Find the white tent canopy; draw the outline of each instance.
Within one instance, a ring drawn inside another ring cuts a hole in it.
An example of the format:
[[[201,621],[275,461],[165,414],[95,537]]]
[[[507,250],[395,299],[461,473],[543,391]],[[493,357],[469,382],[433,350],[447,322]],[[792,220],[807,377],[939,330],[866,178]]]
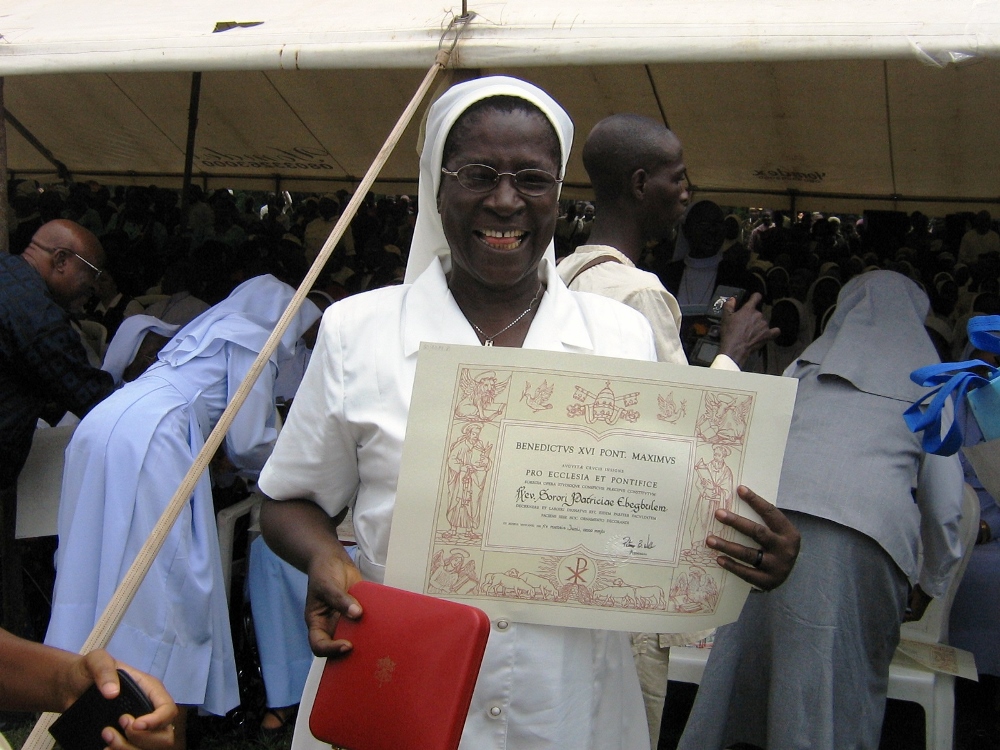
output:
[[[578,145],[595,122],[612,112],[631,111],[662,119],[681,136],[692,182],[721,203],[766,205],[837,210],[893,207],[941,212],[1000,203],[1000,129],[996,125],[1000,85],[1000,3],[996,0],[753,0],[619,0],[466,2],[475,15],[463,33],[452,61],[456,76],[506,72],[535,81],[565,105],[578,126]],[[357,183],[432,60],[449,22],[464,9],[452,0],[228,2],[217,0],[88,4],[35,0],[0,15],[0,75],[5,76],[9,168],[14,175],[52,181],[59,161],[75,179],[179,185],[183,174],[192,72],[202,72],[193,165],[195,181],[207,186],[326,191]],[[415,192],[417,126],[413,125],[383,171],[378,191]],[[589,183],[577,150],[566,177],[571,192],[584,193]]]

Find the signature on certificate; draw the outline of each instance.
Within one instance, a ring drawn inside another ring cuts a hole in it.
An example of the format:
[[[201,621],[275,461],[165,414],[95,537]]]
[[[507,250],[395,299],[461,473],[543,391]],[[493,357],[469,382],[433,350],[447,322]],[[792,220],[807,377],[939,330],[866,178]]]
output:
[[[656,544],[652,541],[650,536],[647,535],[646,539],[641,539],[634,542],[630,536],[624,536],[622,540],[622,546],[631,549],[645,549],[650,550],[655,548]]]

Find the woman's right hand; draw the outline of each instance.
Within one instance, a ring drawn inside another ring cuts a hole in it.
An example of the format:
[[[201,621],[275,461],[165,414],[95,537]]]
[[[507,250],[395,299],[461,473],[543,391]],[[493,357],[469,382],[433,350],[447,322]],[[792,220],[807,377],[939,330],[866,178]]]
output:
[[[334,639],[334,633],[341,614],[351,619],[359,619],[362,614],[362,607],[348,592],[351,586],[362,579],[360,572],[350,561],[345,551],[342,555],[323,555],[311,563],[308,571],[308,584],[305,609],[305,619],[309,635],[310,647],[315,655],[323,657],[344,654],[352,649],[352,643],[344,639]]]
[[[363,578],[336,535],[337,519],[331,517],[313,501],[302,499],[278,501],[267,498],[261,507],[260,522],[262,532],[268,545],[274,552],[308,576],[308,583],[304,618],[307,626],[311,650],[318,656],[330,656],[344,653],[353,646],[347,641],[334,639],[334,633],[337,622],[342,614],[352,619],[358,619],[362,613],[359,603],[347,593],[348,589]]]

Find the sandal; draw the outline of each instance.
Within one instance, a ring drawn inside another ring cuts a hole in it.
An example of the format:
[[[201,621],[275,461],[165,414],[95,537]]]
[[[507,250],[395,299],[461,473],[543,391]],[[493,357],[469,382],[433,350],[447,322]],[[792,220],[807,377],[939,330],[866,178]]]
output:
[[[260,732],[263,737],[270,738],[274,738],[282,736],[289,728],[294,726],[295,720],[297,716],[298,706],[294,706],[275,708],[269,708],[265,711],[260,728]],[[263,720],[269,716],[274,717],[278,723],[276,727],[264,727]]]

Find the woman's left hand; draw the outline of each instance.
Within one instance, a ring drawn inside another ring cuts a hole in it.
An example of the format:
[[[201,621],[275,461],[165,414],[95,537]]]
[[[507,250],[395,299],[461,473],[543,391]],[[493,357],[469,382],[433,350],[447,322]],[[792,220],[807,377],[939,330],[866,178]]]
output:
[[[708,547],[723,553],[717,560],[721,567],[763,590],[770,590],[783,583],[792,570],[800,548],[800,534],[792,523],[781,511],[748,488],[742,485],[737,488],[738,495],[763,519],[763,524],[722,509],[716,511],[715,516],[718,521],[739,531],[752,539],[760,547],[751,547],[711,535],[706,540]]]

